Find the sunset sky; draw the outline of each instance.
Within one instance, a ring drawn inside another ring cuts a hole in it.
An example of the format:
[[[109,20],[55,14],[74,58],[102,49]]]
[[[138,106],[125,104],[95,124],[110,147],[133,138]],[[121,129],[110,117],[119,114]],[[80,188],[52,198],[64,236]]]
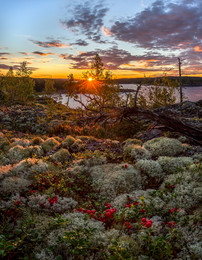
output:
[[[50,78],[66,78],[69,73],[73,73],[75,77],[81,77],[83,71],[89,68],[92,61],[97,53],[101,56],[106,68],[112,71],[117,78],[128,77],[161,76],[165,73],[169,75],[176,75],[178,71],[177,56],[182,59],[182,75],[202,76],[202,0],[112,0],[32,0],[0,0],[0,72],[5,74],[10,66],[16,69],[22,61],[27,61],[33,72],[33,77]]]

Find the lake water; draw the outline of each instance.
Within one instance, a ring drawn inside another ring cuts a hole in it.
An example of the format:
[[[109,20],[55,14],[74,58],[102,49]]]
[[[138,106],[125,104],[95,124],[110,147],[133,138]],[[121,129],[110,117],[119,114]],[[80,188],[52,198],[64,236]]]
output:
[[[197,86],[199,87],[183,87],[183,92],[184,96],[188,98],[189,101],[193,101],[194,102],[198,101],[202,99],[202,86]],[[66,95],[64,94],[60,94],[62,95],[55,94],[57,95],[53,95],[53,98],[57,101],[61,102],[63,104],[67,104],[68,99]],[[69,101],[69,107],[72,108],[80,108],[82,107],[80,103],[76,102],[75,102],[73,98],[70,98]],[[121,84],[122,88],[125,89],[132,89],[136,90],[137,88],[137,86],[133,84]],[[83,103],[86,104],[87,100],[85,96],[81,94],[79,96]],[[180,101],[179,100],[180,96],[178,91],[176,91],[176,103]],[[142,87],[142,89],[145,93],[147,93],[149,86],[146,86]],[[126,98],[126,93],[122,93],[123,97],[125,96]]]

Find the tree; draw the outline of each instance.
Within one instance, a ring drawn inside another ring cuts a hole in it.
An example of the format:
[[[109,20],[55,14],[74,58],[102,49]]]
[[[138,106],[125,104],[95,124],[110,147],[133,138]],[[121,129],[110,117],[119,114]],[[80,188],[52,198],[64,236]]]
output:
[[[139,106],[143,108],[147,108],[154,109],[160,107],[174,104],[176,100],[175,91],[176,91],[178,86],[178,82],[175,80],[171,80],[167,77],[165,76],[163,77],[155,80],[152,86],[148,86],[146,91],[141,90],[139,95],[138,102]]]
[[[34,80],[30,78],[30,76],[32,73],[32,71],[27,67],[27,63],[28,62],[24,61],[20,64],[19,70],[18,68],[16,75],[18,78],[18,82],[17,86],[19,89],[18,100],[22,102],[26,102],[33,97],[34,92],[34,88],[35,84]]]
[[[55,86],[54,88],[55,82],[51,79],[45,79],[45,93],[48,95],[53,94],[56,90]]]
[[[63,88],[66,94],[67,98],[67,106],[69,103],[70,98],[78,98],[77,93],[78,95],[79,89],[78,84],[76,82],[74,78],[74,75],[72,73],[67,75],[67,81],[65,81],[64,85],[63,83]]]
[[[104,63],[103,65],[102,60],[98,54],[97,53],[94,59],[94,63],[91,66],[91,70],[83,73],[83,75],[85,79],[90,79],[88,78],[92,77],[92,79],[97,80],[104,80],[105,76],[104,75]]]
[[[183,97],[182,86],[181,71],[181,65],[182,63],[180,58],[178,56],[178,60],[179,72],[179,82],[180,92],[179,90],[180,94],[180,103],[184,102],[183,101]]]
[[[91,69],[83,73],[84,81],[80,86],[80,90],[86,98],[87,104],[88,105],[84,105],[82,101],[77,98],[76,97],[75,101],[79,102],[87,109],[100,112],[106,111],[106,110],[119,105],[121,99],[119,93],[120,93],[119,86],[120,85],[116,84],[110,71],[105,71],[105,69],[101,59],[97,53],[96,55],[93,64],[91,65]]]
[[[75,91],[75,87],[76,83],[74,77],[74,75],[72,74],[68,74],[67,77],[67,81],[65,81],[64,85],[63,83],[63,88],[67,94],[74,93]]]
[[[30,76],[32,72],[31,71],[27,66],[27,62],[23,62],[20,66],[15,76],[12,66],[9,70],[6,75],[3,79],[1,85],[1,93],[3,90],[4,96],[4,101],[11,101],[26,102],[31,99],[33,98],[34,90],[35,83],[34,80],[29,77]]]
[[[16,76],[21,77],[29,77],[32,73],[32,72],[27,66],[27,62],[25,61],[23,61],[20,65],[19,69],[17,71]]]

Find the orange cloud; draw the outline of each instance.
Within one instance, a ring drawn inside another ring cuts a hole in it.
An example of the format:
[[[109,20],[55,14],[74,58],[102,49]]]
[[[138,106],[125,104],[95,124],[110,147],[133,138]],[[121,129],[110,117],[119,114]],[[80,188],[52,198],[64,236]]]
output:
[[[30,40],[32,43],[44,48],[48,48],[53,47],[62,48],[71,47],[67,45],[62,43],[58,40],[54,40],[43,42],[42,41]]]
[[[195,52],[202,52],[202,50],[201,46],[195,46],[194,48]]]
[[[82,54],[86,52],[78,51],[77,52],[78,54]]]
[[[109,29],[105,28],[107,27],[102,26],[102,30],[106,37],[107,36],[112,36],[112,34]]]
[[[34,53],[32,54],[43,56],[47,56],[49,54],[38,51],[35,51],[31,53]]]

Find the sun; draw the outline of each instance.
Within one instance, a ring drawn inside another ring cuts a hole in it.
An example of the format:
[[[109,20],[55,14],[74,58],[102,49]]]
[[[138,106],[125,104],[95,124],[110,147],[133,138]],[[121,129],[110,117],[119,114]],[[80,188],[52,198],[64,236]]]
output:
[[[92,81],[93,80],[91,76],[89,79],[88,77],[88,81]]]

